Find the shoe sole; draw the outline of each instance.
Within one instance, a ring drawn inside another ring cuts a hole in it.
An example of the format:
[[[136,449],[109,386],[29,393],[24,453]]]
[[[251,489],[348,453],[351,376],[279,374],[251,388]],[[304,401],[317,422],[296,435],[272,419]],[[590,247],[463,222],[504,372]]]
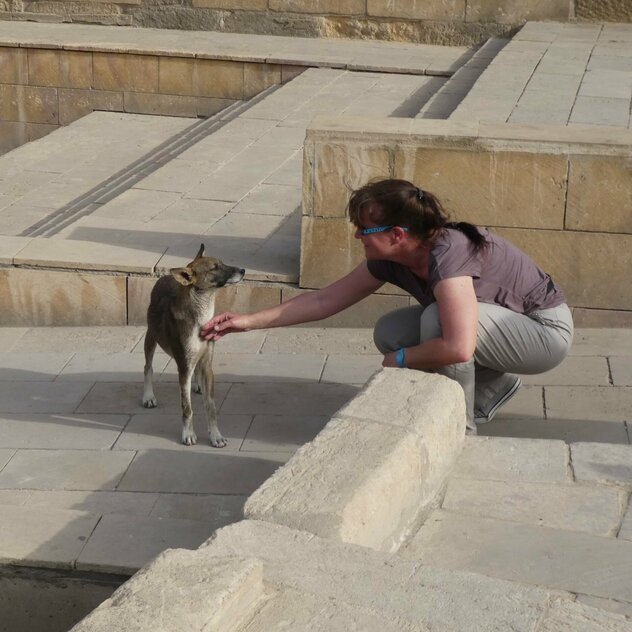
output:
[[[474,420],[476,424],[483,424],[491,421],[498,410],[501,407],[510,399],[513,397],[520,387],[522,383],[520,378],[517,378],[513,385],[511,387],[494,405],[491,409],[486,417],[475,417]]]

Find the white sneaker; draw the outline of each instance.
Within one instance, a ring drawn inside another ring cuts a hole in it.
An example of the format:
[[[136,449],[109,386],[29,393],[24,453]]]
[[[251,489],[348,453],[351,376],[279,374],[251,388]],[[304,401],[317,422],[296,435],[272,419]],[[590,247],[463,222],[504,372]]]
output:
[[[491,421],[498,410],[513,397],[520,387],[521,385],[521,380],[518,376],[515,381],[511,385],[499,398],[486,415],[482,414],[481,411],[475,411],[475,415],[474,420],[476,424],[483,424]]]

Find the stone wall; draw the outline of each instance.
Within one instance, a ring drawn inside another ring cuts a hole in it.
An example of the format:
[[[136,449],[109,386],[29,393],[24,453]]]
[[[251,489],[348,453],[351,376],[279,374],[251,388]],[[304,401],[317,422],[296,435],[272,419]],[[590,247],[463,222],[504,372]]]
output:
[[[581,20],[592,21],[625,22],[632,22],[632,3],[628,0],[574,0],[576,17]]]
[[[240,100],[249,98],[295,74],[292,70],[280,64],[253,63],[234,60],[206,59],[198,55],[142,54],[131,52],[103,52],[96,50],[58,50],[46,48],[0,46],[0,154],[29,141],[34,140],[95,110],[191,117],[209,116]]]
[[[396,177],[410,180],[438,195],[454,218],[493,228],[530,254],[564,288],[570,305],[580,310],[609,310],[616,320],[632,313],[632,297],[627,276],[632,262],[632,172],[629,167],[629,144],[632,140],[632,132],[593,128],[547,127],[393,119],[383,120],[317,118],[308,130],[305,148],[304,204],[300,286],[315,288],[328,284],[360,262],[364,255],[354,236],[354,229],[344,214],[350,190],[375,177]]]
[[[0,19],[27,19],[41,21],[72,21],[148,27],[316,37],[335,37],[390,40],[450,45],[470,45],[482,43],[492,36],[508,35],[528,20],[568,20],[572,15],[572,0],[417,0],[275,0],[126,0],[122,1],[100,0],[0,0]]]

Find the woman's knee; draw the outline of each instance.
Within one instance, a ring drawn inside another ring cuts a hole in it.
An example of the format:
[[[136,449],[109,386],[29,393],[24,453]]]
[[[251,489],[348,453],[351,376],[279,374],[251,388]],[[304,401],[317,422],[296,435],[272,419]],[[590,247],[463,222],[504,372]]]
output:
[[[373,336],[375,345],[380,352],[384,354],[392,352],[404,347],[408,347],[418,345],[420,341],[419,336],[419,320],[424,308],[416,306],[412,307],[399,309],[388,313],[379,318],[374,328]]]

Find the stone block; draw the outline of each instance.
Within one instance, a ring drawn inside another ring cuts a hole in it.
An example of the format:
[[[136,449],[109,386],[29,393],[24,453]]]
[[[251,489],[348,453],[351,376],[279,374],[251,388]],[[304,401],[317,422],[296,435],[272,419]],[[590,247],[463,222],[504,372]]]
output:
[[[389,177],[390,151],[383,147],[374,147],[350,142],[346,144],[316,144],[314,149],[313,166],[313,200],[304,197],[304,214],[320,217],[335,218],[345,217],[348,200],[353,190],[365,184],[372,178]]]
[[[123,99],[124,105],[123,110],[130,113],[163,115],[161,116],[197,117],[199,105],[199,101],[196,97],[177,95],[168,95],[132,92],[123,92]]]
[[[206,522],[169,518],[161,518],[140,516],[110,515],[103,516],[77,559],[76,566],[78,570],[119,574],[131,574],[147,564],[166,549],[195,549],[213,534],[213,526]]]
[[[616,386],[632,386],[632,357],[628,356],[629,357],[615,357],[609,358],[609,362],[612,375],[613,384]]]
[[[197,450],[148,450],[139,452],[117,488],[123,491],[243,495],[250,494],[275,472],[277,468],[289,458],[289,453],[258,452],[244,453],[229,453],[207,446],[205,451]]]
[[[408,307],[410,303],[408,296],[389,294],[375,294],[364,299],[358,303],[346,309],[342,312],[318,322],[324,327],[337,327],[350,328],[373,327],[381,316],[391,311],[404,307]],[[305,292],[305,290],[285,289],[282,293],[282,300],[286,301]],[[340,271],[342,276],[345,271]]]
[[[255,607],[265,598],[261,563],[251,560],[218,560],[211,566],[199,563],[199,557],[194,551],[180,550],[169,550],[159,555],[144,572],[139,573],[119,588],[114,595],[73,628],[73,632],[105,632],[122,627],[131,632],[138,632],[159,626],[164,632],[175,632],[184,628],[192,630],[237,630],[251,618]],[[165,591],[165,586],[169,586],[171,590]]]
[[[127,286],[127,324],[145,326],[147,322],[147,309],[149,305],[151,292],[157,280],[157,277],[142,277],[128,276],[126,280]]]
[[[632,484],[632,445],[615,445],[599,443],[576,443],[571,445],[571,456],[573,469],[576,480],[581,481],[589,481],[595,483],[603,483],[624,485],[628,487]]]
[[[72,51],[62,50],[60,53],[60,82],[59,87],[66,87],[78,89],[90,89],[93,85],[93,66],[92,53],[83,51]]]
[[[248,99],[258,94],[273,85],[278,85],[282,83],[282,66],[278,64],[245,63],[243,67],[244,72],[243,81],[243,98]]]
[[[455,478],[464,478],[485,481],[489,480],[540,483],[556,483],[568,481],[567,467],[568,463],[567,447],[562,441],[503,438],[467,437],[463,450],[456,463],[453,474]]]
[[[552,418],[581,420],[608,423],[614,421],[626,421],[629,417],[629,411],[632,404],[632,387],[618,386],[591,386],[587,387],[559,386],[546,386],[545,392],[547,415]]]
[[[338,411],[337,415],[313,441],[298,452],[288,465],[282,468],[249,498],[245,506],[245,516],[278,523],[326,537],[383,550],[394,550],[418,513],[425,511],[434,500],[462,445],[464,430],[464,406],[459,387],[448,379],[419,372],[385,369],[374,376],[359,395]]]
[[[616,157],[584,155],[571,155],[568,186],[568,198],[565,228],[571,230],[622,233],[632,233],[632,171],[627,157]],[[594,185],[600,183],[599,187]]]
[[[158,65],[159,71],[158,89],[154,90],[139,90],[142,92],[157,92],[161,94],[172,95],[176,95],[193,96],[195,93],[193,89],[193,78],[195,59],[188,57],[160,57]]]
[[[245,64],[241,62],[203,59],[196,59],[192,69],[192,85],[193,95],[204,97],[214,97],[238,100],[244,98],[244,90]]]
[[[0,84],[26,85],[28,82],[28,71],[27,50],[23,48],[11,47],[0,47]]]
[[[59,122],[59,108],[57,94],[57,90],[53,88],[22,85],[0,85],[0,120],[15,121],[33,123],[55,124]]]
[[[4,325],[29,325],[33,326],[56,325],[126,325],[126,299],[125,276],[93,275],[83,273],[20,269],[0,269],[0,322]]]
[[[384,612],[389,620],[401,623],[403,631],[410,624],[414,629],[449,630],[512,630],[524,632],[535,630],[549,606],[552,595],[541,588],[514,584],[470,573],[451,572],[420,565],[363,547],[340,543],[265,522],[245,520],[220,530],[213,539],[199,549],[198,554],[211,566],[223,559],[251,557],[263,561],[265,579],[273,585],[323,597],[330,601],[352,604],[361,612]],[[325,623],[321,629],[333,629]]]
[[[613,310],[573,308],[573,320],[576,327],[607,328],[623,328],[632,329],[632,311],[622,310]]]
[[[281,82],[284,84],[290,81],[295,78],[301,74],[306,70],[306,66],[298,66],[286,64],[282,64],[281,67]]]
[[[566,156],[559,154],[493,151],[444,150],[436,148],[418,148],[395,151],[395,176],[409,180],[436,195],[456,219],[468,221],[479,225],[563,229],[567,165]]]
[[[59,121],[61,125],[67,125],[80,118],[96,110],[102,110],[120,112],[124,111],[124,106],[123,93],[119,92],[82,89],[65,89],[59,88]]]
[[[624,632],[630,625],[628,617],[621,615],[630,615],[630,605],[619,602],[608,604],[608,600],[597,598],[592,606],[579,602],[584,600],[578,595],[578,603],[574,603],[569,600],[561,599],[555,601],[543,621],[539,632],[613,632],[617,631]],[[614,608],[618,608],[621,614],[605,611]]]
[[[63,510],[52,508],[39,508],[3,506],[0,515],[0,524],[3,534],[0,544],[0,560],[3,564],[24,565],[53,568],[73,568],[75,561],[93,530],[100,516],[81,511]]]
[[[355,229],[348,219],[340,218],[315,218],[304,216],[302,224],[300,279],[300,286],[313,289],[323,287],[335,281],[360,264],[364,258],[364,254],[361,243],[354,238]]]
[[[632,343],[632,329],[618,328],[602,329],[580,329],[576,328],[574,334],[573,343],[570,351],[570,355],[586,356],[630,356],[629,348]]]
[[[261,11],[267,10],[268,0],[193,0],[193,7],[216,9],[238,10]]]
[[[20,450],[0,474],[0,487],[5,489],[74,490],[115,490],[136,454],[132,451],[84,450],[70,450]]]
[[[509,240],[528,254],[562,286],[570,306],[602,309],[625,310],[632,310],[632,293],[624,291],[629,281],[627,271],[632,265],[632,235],[562,231],[495,228],[497,233]],[[617,266],[595,265],[595,261],[617,261]]]
[[[426,564],[447,569],[466,571],[516,582],[625,601],[632,601],[632,583],[628,578],[632,568],[632,543],[615,539],[564,530],[515,523],[438,510],[426,521],[405,552],[405,556]]]
[[[565,23],[571,16],[571,2],[567,0],[532,0],[526,3],[519,0],[479,0],[467,0],[466,15],[466,22],[492,22],[502,24],[522,24],[527,21],[534,20],[542,21],[547,20],[558,20]]]
[[[61,87],[60,61],[60,51],[56,50],[38,49],[28,49],[28,84],[34,86]]]
[[[442,506],[443,509],[465,514],[514,522],[588,533],[601,536],[615,536],[619,527],[620,517],[621,492],[605,486],[588,487],[571,484],[553,484],[471,480],[458,478],[450,481]]]
[[[150,55],[139,55],[93,52],[94,89],[98,90],[122,92],[122,91],[145,92],[153,93],[158,91],[159,81],[159,62],[165,62],[167,58]]]
[[[465,3],[458,0],[405,0],[395,3],[390,0],[367,0],[367,14],[374,17],[397,18],[404,18],[418,20],[465,21]]]
[[[267,330],[261,353],[299,354],[310,348],[312,353],[323,353],[329,355],[355,356],[360,355],[372,355],[376,353],[371,330],[364,328],[333,329],[307,327],[298,327],[276,328]]]
[[[302,13],[329,14],[354,15],[361,15],[365,13],[366,4],[366,0],[269,0],[269,10],[281,12]]]

